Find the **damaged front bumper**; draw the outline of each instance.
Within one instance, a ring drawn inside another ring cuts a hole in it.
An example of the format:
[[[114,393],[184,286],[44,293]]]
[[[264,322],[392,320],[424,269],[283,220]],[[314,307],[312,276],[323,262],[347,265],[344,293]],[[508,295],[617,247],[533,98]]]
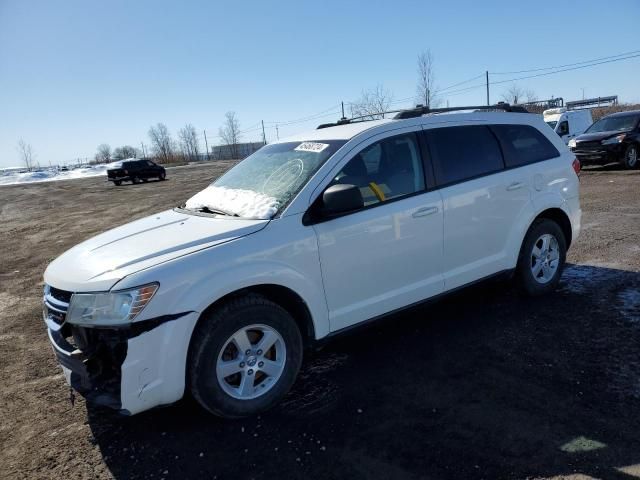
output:
[[[48,336],[68,384],[91,403],[115,409],[124,414],[135,414],[153,407],[172,403],[183,397],[185,385],[186,362],[190,336],[198,317],[195,311],[135,322],[125,327],[103,328],[90,328],[64,323],[59,328],[48,323]]]

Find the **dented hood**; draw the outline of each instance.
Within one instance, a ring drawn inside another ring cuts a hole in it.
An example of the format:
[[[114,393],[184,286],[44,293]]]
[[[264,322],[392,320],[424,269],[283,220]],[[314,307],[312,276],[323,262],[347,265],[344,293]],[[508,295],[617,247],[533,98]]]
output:
[[[45,271],[44,279],[46,283],[60,289],[70,291],[107,291],[119,280],[130,274],[193,252],[218,245],[256,232],[265,227],[269,220],[258,220],[219,216],[200,216],[172,210],[147,217],[113,229],[83,242],[72,248],[53,261]]]

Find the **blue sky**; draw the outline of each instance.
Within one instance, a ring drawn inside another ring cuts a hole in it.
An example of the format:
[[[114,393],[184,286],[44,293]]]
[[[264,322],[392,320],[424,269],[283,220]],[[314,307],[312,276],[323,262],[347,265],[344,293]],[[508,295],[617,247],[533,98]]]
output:
[[[603,11],[602,1],[569,2],[538,0],[529,2],[499,1],[376,1],[274,2],[152,1],[0,0],[0,167],[19,164],[16,146],[20,137],[31,143],[41,165],[94,156],[98,143],[148,145],[149,125],[164,121],[174,135],[187,122],[208,133],[210,145],[220,141],[216,137],[226,111],[236,111],[246,140],[260,139],[261,131],[252,129],[261,120],[266,121],[268,139],[276,138],[275,124],[328,111],[329,116],[279,127],[280,138],[340,117],[333,113],[340,101],[355,101],[362,91],[383,84],[398,100],[416,94],[416,57],[421,50],[430,48],[435,58],[436,85],[443,88],[483,73],[513,71],[573,63],[639,49],[640,2],[636,0],[611,0]],[[558,95],[571,100],[591,96],[619,94],[621,101],[640,102],[640,57],[635,59],[516,82],[524,89],[533,89],[540,99]],[[485,103],[484,87],[442,97],[453,105]],[[507,85],[492,86],[492,99],[497,101]],[[492,75],[492,81],[505,80],[514,76]],[[484,81],[480,79],[460,86],[472,86]]]

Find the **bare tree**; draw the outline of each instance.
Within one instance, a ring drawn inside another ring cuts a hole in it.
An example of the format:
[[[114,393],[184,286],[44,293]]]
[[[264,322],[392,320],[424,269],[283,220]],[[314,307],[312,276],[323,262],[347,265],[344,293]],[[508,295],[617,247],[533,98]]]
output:
[[[366,119],[384,118],[384,112],[389,110],[393,98],[393,94],[387,90],[379,83],[374,89],[362,91],[361,97],[350,105],[351,115],[355,117],[363,117]]]
[[[158,123],[157,125],[150,128],[148,134],[150,138],[153,150],[156,156],[161,163],[168,163],[173,157],[174,143],[169,132],[167,127],[162,123]]]
[[[422,103],[427,107],[436,107],[439,103],[437,99],[437,90],[435,84],[435,77],[434,59],[430,49],[427,49],[420,53],[417,60],[418,72],[418,76],[417,95],[419,100],[418,103]]]
[[[504,91],[501,96],[502,100],[510,104],[517,104],[520,102],[524,101],[526,93],[518,84],[514,83]]]
[[[528,102],[536,102],[538,101],[538,97],[534,90],[532,89],[526,89],[524,96],[525,101]]]
[[[95,161],[98,163],[108,163],[111,159],[111,147],[107,144],[100,144],[97,148],[97,152],[95,155]]]
[[[239,122],[234,111],[228,111],[225,116],[225,124],[219,130],[219,135],[223,143],[229,147],[231,155],[234,159],[238,158],[238,144],[240,140]]]
[[[199,155],[199,148],[197,134],[195,127],[191,124],[187,124],[183,128],[179,130],[178,136],[180,141],[180,146],[184,157],[191,161],[197,160]]]
[[[18,150],[20,158],[23,163],[29,172],[35,167],[34,156],[33,150],[31,144],[26,143],[22,138],[18,142],[17,150]]]
[[[139,153],[137,149],[129,145],[125,145],[114,149],[113,154],[113,160],[122,160],[130,158],[137,158]]]

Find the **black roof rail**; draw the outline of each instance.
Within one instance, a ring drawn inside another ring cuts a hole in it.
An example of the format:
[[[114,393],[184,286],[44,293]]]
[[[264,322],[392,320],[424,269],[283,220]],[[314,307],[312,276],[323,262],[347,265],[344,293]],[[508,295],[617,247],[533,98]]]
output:
[[[512,105],[502,102],[493,105],[473,106],[448,107],[444,108],[431,108],[419,105],[412,109],[396,110],[382,112],[378,114],[359,116],[348,119],[343,117],[336,122],[321,124],[316,128],[319,129],[359,122],[372,121],[374,116],[382,116],[393,113],[397,114],[392,119],[404,119],[415,118],[432,113],[444,113],[449,112],[470,110],[479,111],[500,111],[522,113],[530,113],[525,107],[518,105]]]
[[[394,119],[405,119],[419,117],[426,114],[433,113],[442,113],[469,110],[499,111],[523,113],[529,113],[524,107],[517,105],[512,105],[502,102],[497,103],[499,104],[482,106],[467,106],[438,108],[430,108],[422,105],[418,105],[413,109],[401,111],[394,116]]]

